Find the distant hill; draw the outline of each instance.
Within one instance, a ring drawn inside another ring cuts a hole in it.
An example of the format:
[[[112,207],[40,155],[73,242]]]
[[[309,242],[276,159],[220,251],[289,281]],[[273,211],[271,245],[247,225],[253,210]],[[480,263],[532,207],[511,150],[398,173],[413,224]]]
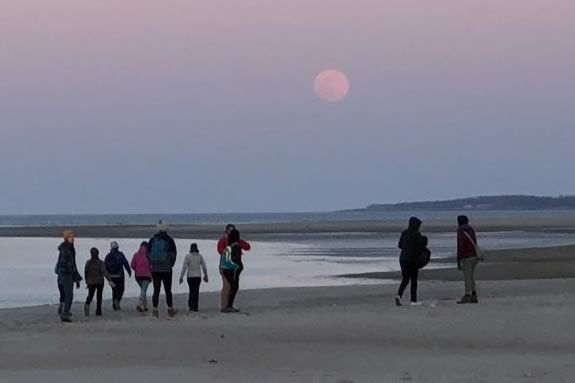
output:
[[[505,196],[484,196],[438,201],[416,202],[408,202],[392,204],[373,204],[364,209],[356,209],[350,211],[363,211],[367,212],[390,211],[423,210],[427,210],[431,211],[436,210],[568,210],[575,209],[575,196],[544,197],[520,195],[509,195]]]

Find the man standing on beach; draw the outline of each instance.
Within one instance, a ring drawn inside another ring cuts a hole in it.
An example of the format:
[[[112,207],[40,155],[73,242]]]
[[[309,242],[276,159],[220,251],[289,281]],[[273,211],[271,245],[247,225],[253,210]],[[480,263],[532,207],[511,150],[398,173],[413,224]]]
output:
[[[177,311],[173,308],[172,287],[172,270],[176,261],[177,253],[175,242],[168,234],[169,226],[161,221],[157,224],[158,232],[148,243],[148,247],[152,269],[153,291],[152,304],[153,302],[153,310],[152,312],[155,317],[159,317],[158,308],[160,291],[163,283],[166,299],[166,303],[168,307],[168,315],[173,318]]]

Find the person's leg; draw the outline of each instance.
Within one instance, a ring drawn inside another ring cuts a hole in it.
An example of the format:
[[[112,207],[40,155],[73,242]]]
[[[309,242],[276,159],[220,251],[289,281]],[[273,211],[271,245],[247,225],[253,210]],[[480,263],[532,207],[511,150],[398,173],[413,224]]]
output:
[[[193,291],[193,278],[187,278],[187,282],[189,290],[188,299],[188,307],[189,311],[193,311],[193,303],[192,299]]]
[[[119,281],[118,290],[117,294],[118,308],[120,308],[120,303],[122,300],[125,289],[125,279],[126,278],[122,277],[118,279]]]
[[[148,280],[144,280],[142,281],[141,294],[142,304],[144,311],[147,311],[147,291],[149,287],[150,283],[150,281]]]
[[[64,303],[63,314],[64,315],[69,317],[71,313],[71,308],[73,300],[73,294],[74,284],[73,280],[71,276],[67,276],[67,277],[62,278],[62,283],[65,295],[65,299]]]
[[[193,311],[197,312],[199,309],[199,291],[201,282],[201,278],[199,277],[193,277],[195,278],[190,278],[191,280],[190,296],[191,298],[191,306],[190,310]]]
[[[59,292],[59,304],[57,312],[58,312],[58,315],[61,315],[63,311],[65,299],[65,294],[63,286],[59,281],[57,284]]]
[[[102,314],[102,298],[103,294],[104,284],[101,284],[96,287],[97,291],[96,296],[96,315],[99,316]]]
[[[478,299],[477,292],[475,277],[475,272],[478,262],[478,258],[473,256],[472,260],[471,271],[471,277],[470,275],[471,283],[471,302],[474,303],[478,303]]]
[[[163,273],[163,278],[162,276],[166,299],[166,303],[169,309],[173,307],[172,286],[172,272],[168,272],[170,273]]]
[[[85,302],[85,305],[90,305],[92,301],[96,290],[96,286],[94,285],[88,285],[88,295]]]
[[[402,262],[400,262],[402,276],[402,280],[399,287],[398,291],[397,295],[398,294],[399,298],[402,298],[405,289],[409,283],[410,276],[409,271],[407,265]]]
[[[472,274],[473,268],[471,258],[464,258],[462,261],[462,266],[464,275],[465,285],[465,296],[470,296],[473,289],[472,284]]]
[[[158,306],[159,302],[159,297],[161,289],[162,279],[161,274],[154,271],[153,276],[153,293],[152,300],[153,308],[156,310]]]
[[[413,303],[417,302],[417,297],[418,277],[418,273],[419,269],[418,269],[417,265],[413,264],[411,267],[410,272],[411,292],[411,302]]]
[[[234,276],[234,284],[232,287],[231,295],[230,299],[231,303],[229,306],[233,308],[236,297],[239,290],[240,278],[240,276],[243,270],[243,266],[241,266],[239,270],[237,270]]]
[[[222,280],[221,303],[221,309],[223,310],[227,308],[228,308],[229,301],[229,297],[231,286],[229,282],[225,272],[224,271],[220,271],[220,275],[222,276]]]

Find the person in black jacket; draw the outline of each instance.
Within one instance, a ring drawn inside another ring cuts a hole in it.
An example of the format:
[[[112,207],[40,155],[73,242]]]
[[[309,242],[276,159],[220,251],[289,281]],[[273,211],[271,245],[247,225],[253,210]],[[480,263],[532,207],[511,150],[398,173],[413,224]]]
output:
[[[402,280],[398,290],[398,294],[395,300],[396,306],[401,306],[403,293],[408,284],[411,282],[411,305],[418,305],[417,296],[417,292],[418,272],[419,268],[417,262],[419,256],[425,247],[423,238],[420,232],[422,221],[415,217],[410,217],[409,222],[408,229],[402,232],[398,245],[401,250],[400,259],[400,264],[402,275]]]
[[[148,249],[150,256],[150,261],[152,268],[153,293],[152,300],[153,308],[152,313],[155,318],[159,316],[158,308],[160,291],[163,283],[165,293],[166,303],[168,307],[168,315],[173,318],[178,311],[173,307],[172,286],[172,280],[173,276],[172,272],[177,256],[177,249],[174,239],[168,233],[169,226],[161,221],[157,225],[158,229],[158,233],[148,241]]]
[[[58,284],[64,295],[64,306],[60,315],[62,322],[72,322],[71,317],[71,307],[73,300],[73,294],[74,284],[76,284],[76,288],[80,288],[80,282],[82,279],[77,269],[75,258],[76,254],[74,246],[74,241],[75,237],[73,231],[64,231],[64,240],[58,248],[59,254],[55,272],[58,276]]]

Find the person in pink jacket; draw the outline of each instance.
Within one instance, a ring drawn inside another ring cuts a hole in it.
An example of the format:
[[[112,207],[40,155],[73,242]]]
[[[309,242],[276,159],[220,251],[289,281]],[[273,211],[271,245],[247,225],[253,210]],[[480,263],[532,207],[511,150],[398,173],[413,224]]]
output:
[[[131,267],[135,273],[135,278],[141,290],[139,299],[139,303],[136,309],[140,312],[144,312],[148,311],[147,304],[147,290],[152,280],[152,270],[148,252],[148,243],[144,241],[141,243],[140,248],[134,255],[131,261]]]

